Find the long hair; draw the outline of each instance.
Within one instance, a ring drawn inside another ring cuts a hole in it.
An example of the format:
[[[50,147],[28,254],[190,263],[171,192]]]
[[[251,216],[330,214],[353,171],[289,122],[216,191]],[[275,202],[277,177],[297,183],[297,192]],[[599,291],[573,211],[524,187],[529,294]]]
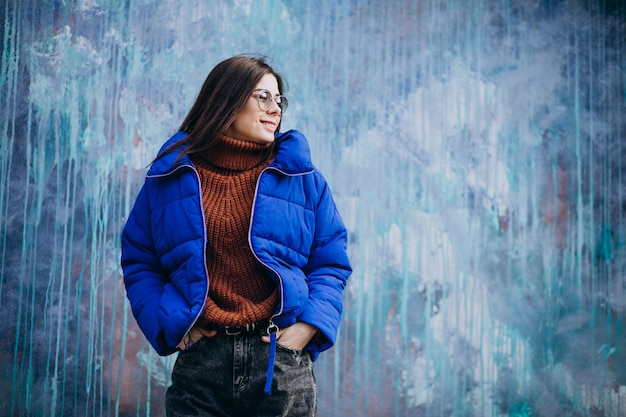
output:
[[[285,85],[282,77],[269,66],[264,58],[244,55],[238,55],[225,60],[216,65],[207,77],[193,105],[178,130],[186,132],[188,136],[164,150],[157,158],[182,145],[186,145],[176,161],[186,154],[202,153],[210,150],[228,130],[249,99],[250,95],[263,76],[269,73],[276,77],[280,95],[284,94]],[[281,128],[279,123],[277,131]]]

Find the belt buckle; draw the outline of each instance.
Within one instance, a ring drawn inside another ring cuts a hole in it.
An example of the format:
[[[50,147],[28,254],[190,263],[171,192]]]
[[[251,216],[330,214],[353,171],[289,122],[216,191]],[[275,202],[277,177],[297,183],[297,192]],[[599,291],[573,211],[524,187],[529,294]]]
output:
[[[242,330],[241,331],[242,328],[241,327],[237,327],[225,326],[224,329],[225,334],[229,336],[235,336],[241,334]]]

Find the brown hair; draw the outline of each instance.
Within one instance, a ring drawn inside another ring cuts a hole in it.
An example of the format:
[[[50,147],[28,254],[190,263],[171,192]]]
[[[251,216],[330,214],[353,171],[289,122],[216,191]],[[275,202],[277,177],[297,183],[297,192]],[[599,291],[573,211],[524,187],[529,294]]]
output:
[[[256,57],[244,55],[238,55],[225,60],[216,65],[207,77],[194,103],[179,129],[186,132],[188,136],[164,150],[157,158],[184,144],[188,144],[178,157],[177,161],[184,155],[204,152],[210,150],[227,131],[245,105],[250,95],[263,76],[269,73],[276,77],[280,95],[284,94],[285,85],[282,77],[269,66],[264,57]],[[281,128],[279,123],[277,131]]]

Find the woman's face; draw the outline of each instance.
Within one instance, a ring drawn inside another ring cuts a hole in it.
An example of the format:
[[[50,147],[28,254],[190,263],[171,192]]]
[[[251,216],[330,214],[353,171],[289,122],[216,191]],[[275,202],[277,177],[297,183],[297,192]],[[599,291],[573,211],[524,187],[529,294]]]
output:
[[[227,131],[227,135],[233,138],[241,140],[264,144],[273,142],[275,138],[274,135],[282,117],[280,109],[276,103],[272,101],[267,110],[261,110],[257,96],[261,89],[269,91],[272,97],[276,97],[280,95],[277,79],[273,74],[265,74],[255,88],[254,91],[250,96],[246,104],[243,108]]]

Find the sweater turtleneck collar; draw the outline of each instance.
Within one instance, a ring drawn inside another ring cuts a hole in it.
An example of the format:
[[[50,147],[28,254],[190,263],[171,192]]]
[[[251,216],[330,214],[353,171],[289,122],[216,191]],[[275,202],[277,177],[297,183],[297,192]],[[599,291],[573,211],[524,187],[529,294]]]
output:
[[[212,165],[220,168],[235,171],[245,171],[255,167],[268,158],[268,152],[273,143],[262,144],[236,139],[226,136],[222,136],[217,144],[209,151],[198,156]]]

